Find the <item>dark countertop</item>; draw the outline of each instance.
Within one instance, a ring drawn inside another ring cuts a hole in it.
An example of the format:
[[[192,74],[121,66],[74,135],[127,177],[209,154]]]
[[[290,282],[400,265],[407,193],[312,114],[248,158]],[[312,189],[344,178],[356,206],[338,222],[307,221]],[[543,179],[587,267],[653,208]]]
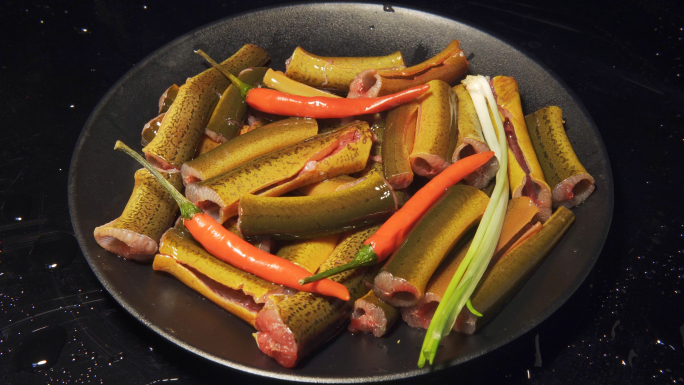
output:
[[[419,378],[428,383],[587,383],[684,383],[684,215],[680,198],[684,185],[681,171],[684,149],[684,3],[673,1],[581,1],[552,4],[545,1],[454,1],[417,3],[413,6],[480,26],[514,44],[551,69],[577,94],[597,124],[609,153],[615,184],[615,208],[612,226],[600,258],[584,284],[554,315],[510,344],[461,366]],[[126,312],[101,287],[70,235],[54,231],[72,232],[67,203],[68,168],[74,146],[87,117],[107,90],[140,60],[174,38],[223,17],[275,4],[271,1],[231,2],[208,1],[198,4],[170,1],[96,2],[6,2],[0,6],[2,45],[0,59],[0,200],[3,204],[0,230],[0,382],[15,384],[69,383],[150,384],[176,380],[182,383],[273,382],[219,366],[182,350],[154,333]],[[30,345],[28,334],[41,327],[55,345],[67,341],[51,367],[37,372],[19,371],[19,344]],[[46,260],[47,250],[60,250],[60,258]],[[541,366],[535,365],[535,342],[538,338]]]

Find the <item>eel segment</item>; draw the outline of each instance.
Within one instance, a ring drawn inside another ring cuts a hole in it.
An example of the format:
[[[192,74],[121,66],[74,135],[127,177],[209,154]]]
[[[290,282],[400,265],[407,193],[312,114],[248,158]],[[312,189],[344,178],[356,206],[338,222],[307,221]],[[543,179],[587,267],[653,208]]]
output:
[[[174,200],[146,169],[139,169],[134,176],[135,182],[132,193],[120,217],[104,225],[95,228],[94,237],[98,244],[105,249],[126,259],[142,262],[148,262],[152,259],[158,248],[158,242],[164,231],[170,227],[178,210],[178,206]],[[166,179],[176,188],[180,190],[182,186],[180,175],[163,173]]]
[[[579,205],[591,195],[595,188],[594,179],[586,170],[580,162],[575,153],[563,127],[562,109],[551,105],[525,117],[532,143],[539,159],[544,175],[552,188],[552,198],[554,207],[563,206],[570,208]]]
[[[366,295],[354,302],[354,309],[351,315],[350,322],[348,329],[351,333],[360,332],[372,333],[376,337],[382,337],[398,318],[399,312],[395,307],[383,301],[376,296],[372,289]]]
[[[433,80],[428,83],[430,87],[429,92],[417,99],[420,105],[416,119],[415,140],[409,157],[413,172],[419,175],[427,177],[433,177],[449,166],[456,143],[457,135],[456,127],[457,111],[456,94],[447,83],[440,80]]]
[[[414,144],[416,124],[416,118],[418,113],[419,105],[416,101],[402,105],[389,111],[387,115],[382,150],[382,161],[385,178],[396,189],[406,188],[412,183],[414,175],[411,166],[410,156]]]
[[[261,127],[234,138],[211,151],[183,164],[181,171],[184,184],[201,181],[212,178],[231,170],[254,159],[280,149],[294,145],[317,134],[318,128],[316,120],[301,118],[287,118]]]
[[[542,222],[546,221],[551,215],[551,191],[544,178],[543,172],[534,150],[524,119],[517,82],[512,77],[498,76],[491,80],[491,85],[508,140],[508,155],[510,160],[508,164],[508,172],[512,197],[527,196],[531,198],[540,209],[538,219]]]
[[[405,68],[403,57],[400,51],[384,56],[374,57],[325,57],[312,54],[298,46],[286,63],[286,74],[289,78],[313,87],[329,90],[335,92],[348,92],[352,80],[362,71],[368,69],[390,69]]]
[[[271,296],[262,310],[258,315],[256,321],[257,332],[254,336],[260,350],[276,360],[280,365],[290,368],[295,366],[299,360],[339,332],[351,314],[354,301],[366,293],[363,282],[366,271],[366,267],[347,271],[330,278],[347,286],[351,297],[350,301],[343,301],[335,298],[300,292],[291,297]],[[340,243],[320,269],[325,270],[351,261],[366,239],[380,227],[374,226],[363,230],[352,232]]]
[[[276,240],[309,239],[359,228],[382,221],[392,215],[397,209],[397,201],[392,188],[382,176],[381,167],[378,163],[374,170],[352,187],[331,193],[313,196],[289,197],[267,197],[244,194],[240,200],[238,227],[245,238],[269,236]]]
[[[457,79],[465,75],[468,70],[468,63],[463,52],[459,47],[461,43],[457,40],[453,40],[446,48],[435,56],[417,65],[407,68],[392,70],[383,70],[367,69],[356,76],[349,87],[348,98],[358,98],[383,96],[402,91],[411,87],[439,79],[449,84],[453,84]]]

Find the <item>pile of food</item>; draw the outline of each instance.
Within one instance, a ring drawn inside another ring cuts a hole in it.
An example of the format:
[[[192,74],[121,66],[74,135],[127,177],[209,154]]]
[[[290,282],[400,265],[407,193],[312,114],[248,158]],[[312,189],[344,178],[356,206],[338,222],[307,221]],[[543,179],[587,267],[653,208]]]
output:
[[[417,364],[432,363],[440,339],[452,330],[472,335],[508,301],[575,221],[570,208],[582,203],[594,190],[594,180],[579,162],[564,131],[561,108],[550,106],[524,116],[516,80],[507,76],[486,77],[467,75],[469,65],[456,39],[440,53],[424,62],[407,68],[400,52],[378,57],[321,57],[297,48],[286,64],[286,73],[263,67],[270,59],[265,49],[248,44],[220,64],[198,51],[213,67],[167,90],[159,100],[159,114],[142,128],[143,157],[118,141],[115,148],[129,154],[145,167],[136,172],[134,190],[120,217],[93,230],[100,246],[126,259],[151,263],[154,270],[167,272],[229,312],[254,326],[257,347],[286,367],[293,367],[305,356],[347,326],[351,332],[367,332],[381,338],[400,317],[412,327],[429,329]]]

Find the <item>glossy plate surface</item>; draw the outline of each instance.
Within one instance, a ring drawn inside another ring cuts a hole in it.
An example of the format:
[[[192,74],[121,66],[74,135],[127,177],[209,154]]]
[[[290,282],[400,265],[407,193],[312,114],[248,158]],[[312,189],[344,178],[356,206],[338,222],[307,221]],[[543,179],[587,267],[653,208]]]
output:
[[[284,71],[284,62],[297,46],[323,56],[378,56],[401,50],[408,65],[416,64],[439,52],[453,39],[458,39],[470,62],[472,74],[514,76],[519,83],[525,114],[550,104],[562,107],[569,137],[581,161],[596,180],[597,189],[587,202],[574,210],[578,220],[512,301],[477,335],[466,337],[454,334],[447,337],[436,358],[436,369],[460,364],[490,351],[514,339],[544,320],[570,297],[586,277],[600,254],[611,221],[613,206],[613,184],[607,154],[597,129],[581,103],[556,76],[509,44],[469,25],[435,15],[398,7],[389,12],[380,5],[350,4],[308,4],[258,11],[222,20],[187,34],[156,51],[127,73],[107,94],[92,113],[82,132],[75,150],[70,171],[69,202],[74,229],[84,254],[101,283],[124,308],[156,332],[183,348],[223,365],[261,375],[292,380],[311,380],[319,382],[360,382],[410,377],[430,371],[417,369],[416,362],[425,332],[401,323],[384,338],[376,339],[370,335],[343,333],[306,359],[294,370],[285,369],[258,350],[252,336],[253,329],[168,275],[154,272],[150,266],[125,261],[99,247],[92,236],[94,228],[117,217],[125,206],[133,186],[133,173],[140,167],[123,154],[112,150],[117,138],[140,150],[140,132],[144,124],[157,113],[157,99],[170,84],[184,84],[185,79],[208,68],[193,51],[201,48],[217,59],[226,58],[246,43],[256,44],[270,51],[272,68]]]

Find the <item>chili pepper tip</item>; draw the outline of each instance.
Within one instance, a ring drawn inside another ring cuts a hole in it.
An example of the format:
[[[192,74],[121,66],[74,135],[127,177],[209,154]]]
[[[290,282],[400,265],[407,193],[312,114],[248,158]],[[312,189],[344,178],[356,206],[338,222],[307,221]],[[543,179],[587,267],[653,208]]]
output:
[[[331,276],[337,274],[356,268],[373,265],[378,261],[378,257],[370,245],[363,245],[359,251],[356,254],[353,260],[344,265],[333,268],[299,280],[299,284],[302,285],[317,281]]]

